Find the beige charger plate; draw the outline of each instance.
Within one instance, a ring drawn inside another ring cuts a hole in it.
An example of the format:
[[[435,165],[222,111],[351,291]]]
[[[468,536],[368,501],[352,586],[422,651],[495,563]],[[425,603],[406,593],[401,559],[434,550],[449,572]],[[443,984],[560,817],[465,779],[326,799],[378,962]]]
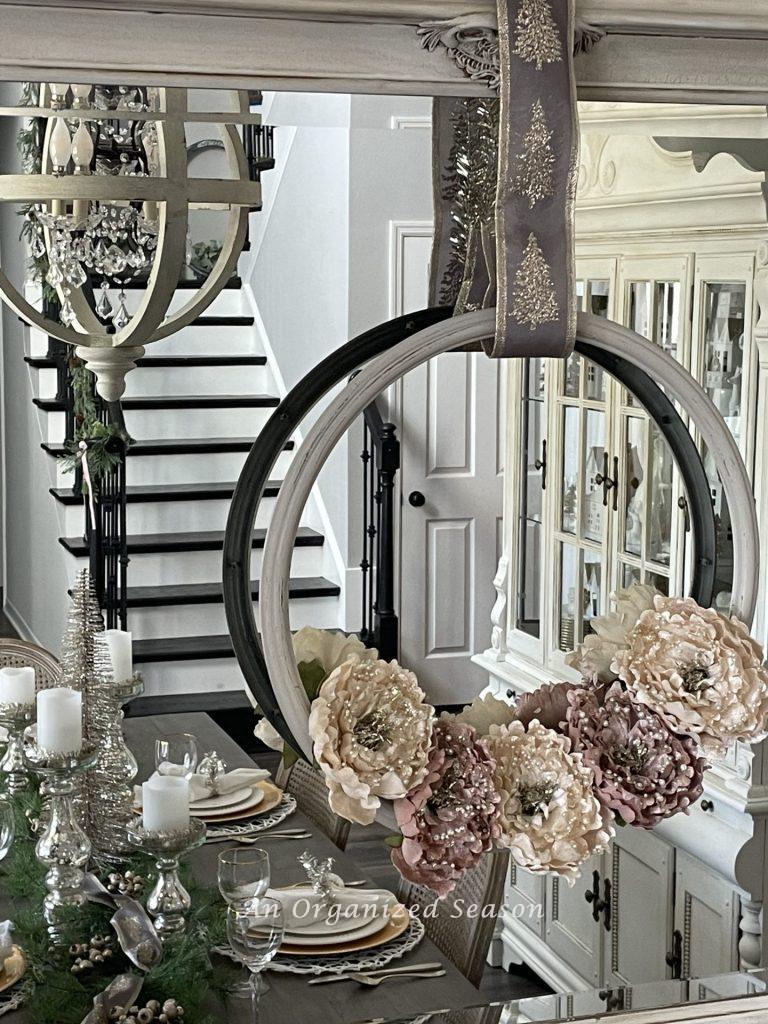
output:
[[[25,972],[26,964],[24,954],[19,946],[14,945],[12,954],[5,962],[3,969],[0,972],[0,992],[7,990],[22,978]]]
[[[262,781],[257,783],[263,794],[263,798],[249,808],[230,814],[225,811],[220,815],[206,815],[201,819],[210,824],[231,822],[260,815],[279,806],[284,792],[271,782]]]
[[[296,946],[284,943],[279,950],[279,955],[303,957],[312,956],[316,957],[337,954],[341,954],[359,951],[377,947],[385,944],[397,938],[405,932],[410,922],[410,914],[407,908],[398,903],[391,909],[388,921],[381,930],[371,935],[355,941],[332,943],[322,946]]]

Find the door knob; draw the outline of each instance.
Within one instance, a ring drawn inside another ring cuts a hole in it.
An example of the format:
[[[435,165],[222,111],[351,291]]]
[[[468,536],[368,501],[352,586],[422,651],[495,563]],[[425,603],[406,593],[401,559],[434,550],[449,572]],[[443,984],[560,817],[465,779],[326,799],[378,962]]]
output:
[[[414,490],[409,494],[408,499],[410,505],[415,508],[424,506],[426,500],[424,494],[418,490]]]

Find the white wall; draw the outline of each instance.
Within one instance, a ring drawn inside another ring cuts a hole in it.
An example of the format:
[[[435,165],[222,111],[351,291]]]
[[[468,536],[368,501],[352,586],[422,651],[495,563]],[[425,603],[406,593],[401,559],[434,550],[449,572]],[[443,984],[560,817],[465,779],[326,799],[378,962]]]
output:
[[[66,616],[68,583],[64,553],[57,540],[61,530],[56,504],[48,489],[55,484],[55,467],[52,459],[41,450],[44,417],[33,404],[32,371],[24,361],[25,344],[28,332],[13,312],[2,304],[2,381],[4,470],[3,487],[4,511],[4,579],[6,611],[21,635],[57,652]],[[22,287],[27,256],[25,248],[18,240],[21,219],[15,206],[0,202],[0,264],[15,285]],[[0,118],[0,166],[6,174],[19,166],[16,145],[17,120]],[[0,87],[0,104],[17,103],[17,86],[3,83]]]
[[[251,223],[251,262],[247,275],[267,339],[288,389],[322,359],[356,335],[390,318],[391,222],[432,218],[431,137],[427,127],[431,101],[419,98],[293,94],[266,94],[262,110],[265,123],[275,125],[276,170],[264,175],[264,209]],[[349,630],[359,627],[359,574],[362,497],[360,478],[361,431],[352,429],[339,444],[320,475],[319,490],[343,563],[345,606],[340,624]]]

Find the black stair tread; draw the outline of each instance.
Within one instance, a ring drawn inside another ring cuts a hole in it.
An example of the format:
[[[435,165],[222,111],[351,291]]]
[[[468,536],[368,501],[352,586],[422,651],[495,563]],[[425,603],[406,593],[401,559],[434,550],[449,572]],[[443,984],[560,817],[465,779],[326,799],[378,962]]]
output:
[[[223,549],[224,531],[201,531],[199,532],[165,533],[138,535],[128,535],[127,546],[129,554],[142,554],[199,551],[214,551]],[[300,547],[322,546],[324,542],[323,535],[307,527],[301,527],[297,533],[295,546]],[[77,557],[87,557],[89,553],[88,545],[82,537],[61,537],[58,542],[68,551]],[[256,529],[253,535],[253,548],[264,548],[267,529]]]
[[[265,355],[247,354],[235,354],[224,355],[193,355],[149,356],[138,360],[136,365],[140,367],[151,368],[217,367],[228,366],[261,366],[266,365],[267,359]],[[25,362],[33,368],[42,369],[55,369],[57,364],[55,359],[48,357],[37,357],[25,356]]]
[[[274,408],[280,404],[279,397],[267,395],[173,395],[169,396],[148,396],[127,398],[120,401],[124,410],[194,409],[215,408]],[[36,398],[32,400],[36,406],[46,412],[64,411],[65,406],[64,402],[56,399],[44,399]]]
[[[200,282],[193,278],[191,279],[183,279],[178,282],[177,289],[184,290],[200,289]],[[128,282],[123,286],[125,290],[135,290],[147,288],[147,280],[135,279]],[[242,286],[242,281],[239,275],[234,275],[229,278],[224,286],[225,289],[240,289]]]
[[[171,606],[198,604],[221,603],[223,599],[223,585],[221,581],[213,583],[178,584],[167,584],[155,586],[127,587],[127,604],[128,608]],[[337,597],[340,593],[340,586],[322,577],[297,577],[289,580],[289,597],[293,599],[305,599],[317,597]],[[253,600],[258,601],[260,581],[256,580],[251,582]]]
[[[202,500],[215,500],[232,498],[235,486],[234,482],[215,483],[140,485],[128,486],[126,490],[127,501],[137,503],[164,501]],[[81,505],[83,500],[82,495],[75,495],[70,488],[52,488],[48,491],[60,502],[65,505]],[[268,482],[264,493],[264,497],[276,497],[282,481],[274,480]]]
[[[137,663],[211,659],[233,657],[233,649],[231,637],[227,635],[213,635],[209,636],[179,637],[139,640],[133,642],[133,659]]]
[[[236,453],[250,451],[255,438],[245,437],[220,438],[166,438],[135,441],[128,450],[128,455],[139,456],[201,454],[213,453],[218,454],[227,452]],[[49,454],[56,457],[66,454],[65,445],[42,442],[40,447]],[[284,452],[294,450],[295,442],[289,441],[283,447]]]

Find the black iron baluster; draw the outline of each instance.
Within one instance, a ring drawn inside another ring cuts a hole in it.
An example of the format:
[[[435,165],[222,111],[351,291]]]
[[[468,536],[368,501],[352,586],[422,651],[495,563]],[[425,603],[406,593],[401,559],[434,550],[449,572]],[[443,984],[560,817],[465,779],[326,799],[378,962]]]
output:
[[[395,609],[395,584],[394,580],[395,558],[394,533],[395,527],[395,507],[394,500],[396,475],[400,468],[400,443],[396,436],[396,426],[390,422],[382,425],[380,450],[376,451],[380,459],[378,478],[379,482],[379,554],[376,571],[375,641],[381,657],[388,661],[398,656],[398,621]]]
[[[361,459],[363,466],[363,521],[361,573],[362,608],[360,638],[364,644],[370,645],[372,639],[370,626],[368,594],[368,581],[371,568],[367,555],[368,549],[369,502],[368,487],[369,478],[368,465],[371,460],[370,439],[370,434],[367,424],[364,423],[363,449],[361,453]]]

